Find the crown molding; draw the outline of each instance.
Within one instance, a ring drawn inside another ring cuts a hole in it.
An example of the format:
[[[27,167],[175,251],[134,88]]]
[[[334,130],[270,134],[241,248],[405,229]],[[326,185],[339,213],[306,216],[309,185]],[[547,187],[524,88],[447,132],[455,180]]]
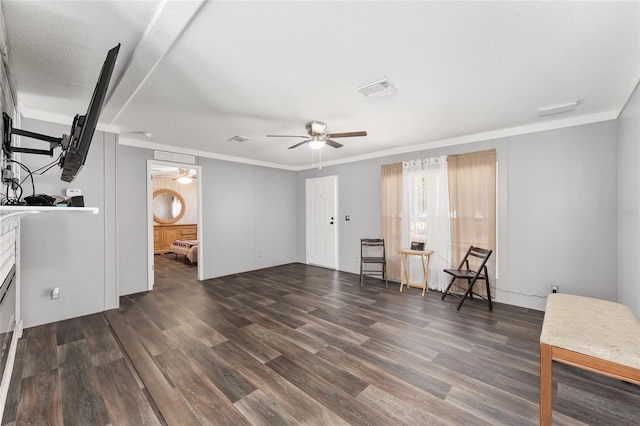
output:
[[[158,150],[182,154],[194,155],[194,156],[214,159],[251,165],[287,170],[291,171],[295,171],[295,168],[283,164],[273,163],[226,155],[206,151],[183,148],[152,142],[141,141],[133,139],[119,137],[119,144],[127,146],[150,149],[151,150]]]

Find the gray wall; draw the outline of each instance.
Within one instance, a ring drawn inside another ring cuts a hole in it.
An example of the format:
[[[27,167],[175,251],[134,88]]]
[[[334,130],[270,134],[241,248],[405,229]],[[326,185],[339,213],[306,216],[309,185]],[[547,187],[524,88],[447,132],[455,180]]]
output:
[[[637,88],[618,119],[618,202],[616,212],[618,226],[617,230],[618,246],[618,301],[624,303],[632,309],[637,317],[640,318],[640,280],[636,274],[640,258],[640,115],[640,89]]]
[[[381,236],[381,214],[380,185],[381,165],[390,164],[413,159],[474,151],[495,148],[497,143],[490,141],[470,145],[462,145],[379,158],[333,166],[325,166],[321,169],[312,169],[299,172],[297,184],[297,261],[302,263],[306,262],[305,180],[309,178],[334,175],[338,176],[338,187],[339,249],[338,269],[346,272],[359,273],[359,263],[355,262],[355,258],[360,256],[360,238],[367,237],[375,238]],[[506,159],[506,150],[498,150],[498,160]],[[506,173],[498,177],[506,183]],[[345,221],[345,215],[350,215],[351,221]]]
[[[205,257],[203,265],[205,279],[282,264],[295,262],[296,223],[295,210],[296,206],[295,173],[287,171],[202,158],[203,218],[205,225],[203,239]]]
[[[357,274],[359,266],[353,259],[359,255],[359,238],[381,235],[380,212],[380,166],[405,160],[497,148],[498,157],[498,261],[497,300],[522,306],[543,309],[551,284],[559,284],[562,292],[586,295],[616,301],[616,221],[604,213],[608,209],[615,209],[616,203],[616,123],[612,121],[521,136],[423,151],[298,172],[297,191],[297,260],[305,263],[305,179],[322,176],[337,175],[339,179],[339,269]],[[597,256],[581,251],[584,247],[592,247]],[[352,215],[350,223],[343,220],[346,214]]]
[[[255,178],[253,166],[206,159],[202,159],[203,170],[202,177],[203,197],[202,206],[205,225],[210,223],[214,226],[203,228],[203,236],[204,252],[207,258],[203,265],[205,277],[216,277],[255,269],[255,236],[256,232],[255,219],[255,190],[254,186]]]
[[[147,188],[147,159],[153,158],[153,151],[146,149],[138,148],[122,145],[117,145],[117,190],[116,194],[118,250],[118,266],[117,271],[118,279],[119,295],[126,295],[146,291],[148,284],[147,257],[148,245]]]
[[[296,258],[296,184],[295,173],[287,171],[275,169],[255,167],[255,209],[254,213],[256,234],[256,259],[255,268],[261,268],[294,262]]]
[[[105,201],[114,201],[116,188],[112,185],[115,168],[115,135],[96,131],[85,166],[73,183],[68,184],[60,180],[60,169],[56,167],[43,175],[34,177],[37,193],[58,194],[64,195],[65,188],[80,188],[83,192],[86,206],[97,207],[101,210],[98,215],[75,212],[53,212],[30,216],[23,219],[21,229],[21,312],[25,327],[71,318],[112,308],[117,306],[117,293],[115,277],[115,211],[112,204],[106,205]],[[69,131],[69,127],[35,120],[24,119],[21,128],[57,137]],[[25,154],[21,158],[23,163],[33,170],[52,161],[51,157]],[[60,300],[50,300],[50,290],[56,286],[60,286]],[[26,196],[31,194],[30,183],[25,182]]]
[[[511,140],[508,145],[508,230],[509,261],[506,265],[510,279],[509,290],[525,294],[546,295],[550,290],[550,285],[558,284],[561,292],[617,301],[616,276],[616,219],[606,214],[616,206],[616,122],[607,122],[524,136]]]
[[[360,239],[365,237],[372,238],[381,237],[380,165],[401,161],[394,157],[386,157],[381,159],[373,159],[317,169],[312,169],[298,172],[297,187],[297,262],[306,263],[306,233],[305,206],[306,202],[305,191],[306,179],[334,175],[338,176],[338,219],[337,223],[339,235],[338,248],[338,269],[347,272],[359,273],[359,263],[355,263],[355,257],[360,257]],[[350,221],[345,221],[345,215],[350,215]]]
[[[295,261],[295,215],[296,197],[294,172],[209,159],[199,158],[201,168],[203,223],[199,224],[203,233],[201,256],[205,279],[217,277]],[[147,291],[147,267],[146,161],[153,158],[152,150],[119,145],[117,154],[118,184],[117,196],[119,249],[118,256],[118,271],[120,295]]]
[[[580,294],[611,300],[617,300],[617,220],[606,213],[617,207],[616,148],[616,122],[607,122],[522,136],[418,152],[304,171],[298,173],[202,158],[203,256],[205,279],[296,261],[305,262],[305,178],[332,175],[339,176],[339,270],[356,273],[359,265],[352,260],[359,255],[359,237],[380,235],[380,165],[404,160],[496,148],[498,152],[498,301],[542,309],[551,284],[559,284],[562,292]],[[59,169],[37,178],[37,192],[60,193],[66,187],[82,188],[87,205],[100,207],[100,215],[54,213],[25,219],[22,238],[23,272],[23,316],[26,327],[108,309],[117,305],[117,295],[145,291],[147,281],[146,159],[152,158],[153,151],[115,144],[115,135],[97,132],[86,167],[72,185],[66,185],[59,180]],[[24,128],[55,135],[68,131],[67,127],[25,119]],[[637,296],[636,287],[622,283],[620,301]],[[29,156],[25,161],[34,169],[47,161],[48,157]],[[49,301],[49,291],[55,284],[61,287],[62,297],[57,301]],[[346,214],[352,215],[350,223],[343,220]],[[630,140],[638,141],[631,131]]]
[[[86,166],[71,185],[59,180],[60,170],[56,167],[43,176],[35,176],[37,193],[60,194],[67,188],[82,188],[86,205],[100,208],[100,215],[59,212],[38,215],[24,219],[22,230],[22,311],[25,327],[66,319],[117,307],[117,296],[145,291],[147,287],[147,234],[146,175],[147,159],[153,158],[153,151],[116,144],[116,135],[96,131]],[[203,262],[206,279],[295,261],[296,221],[296,176],[294,172],[206,159],[201,159],[203,186]],[[46,134],[59,135],[69,131],[67,127],[35,120],[25,120],[23,128]],[[24,155],[23,161],[33,170],[52,160],[48,157]],[[50,290],[60,285],[61,295],[60,300],[50,301]]]

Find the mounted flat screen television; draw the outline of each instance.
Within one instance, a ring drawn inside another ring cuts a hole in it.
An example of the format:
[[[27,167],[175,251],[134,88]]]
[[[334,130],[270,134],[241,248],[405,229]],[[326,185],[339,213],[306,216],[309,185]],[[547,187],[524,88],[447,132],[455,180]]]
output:
[[[87,111],[86,115],[76,115],[73,122],[69,139],[68,144],[65,148],[63,140],[63,157],[61,160],[62,173],[61,180],[67,182],[72,182],[85,163],[88,151],[103,107],[110,81],[116,61],[120,46],[120,43],[108,52]]]

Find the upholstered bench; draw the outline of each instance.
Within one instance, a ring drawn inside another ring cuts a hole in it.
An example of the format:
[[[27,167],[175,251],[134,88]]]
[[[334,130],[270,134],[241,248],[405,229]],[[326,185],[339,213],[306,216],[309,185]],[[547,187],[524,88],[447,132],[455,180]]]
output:
[[[540,425],[550,425],[552,418],[552,361],[560,362],[636,384],[640,385],[640,323],[628,307],[618,303],[567,294],[550,294],[547,300],[546,310],[540,340]]]

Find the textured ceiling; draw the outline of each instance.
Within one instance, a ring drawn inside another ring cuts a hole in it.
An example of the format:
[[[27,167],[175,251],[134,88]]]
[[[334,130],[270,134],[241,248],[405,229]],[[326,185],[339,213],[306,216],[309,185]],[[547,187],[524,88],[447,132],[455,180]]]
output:
[[[120,42],[122,46],[112,85],[114,89],[100,121],[119,128],[122,141],[153,147],[171,146],[215,156],[296,169],[312,163],[309,147],[286,149],[298,140],[265,138],[266,134],[304,135],[307,121],[325,120],[329,132],[368,130],[368,136],[342,140],[343,149],[322,148],[323,162],[334,162],[438,144],[445,140],[475,140],[479,134],[499,135],[615,118],[640,78],[640,2],[245,2],[155,1],[27,2],[2,0],[2,4],[19,100],[27,113],[43,112],[71,116],[85,111],[107,49]],[[386,77],[399,88],[394,94],[374,100],[363,97],[356,88]],[[537,107],[578,100],[577,111],[538,118]],[[237,134],[251,138],[245,143],[231,143],[226,141]],[[154,134],[149,140],[142,137],[142,131]]]

